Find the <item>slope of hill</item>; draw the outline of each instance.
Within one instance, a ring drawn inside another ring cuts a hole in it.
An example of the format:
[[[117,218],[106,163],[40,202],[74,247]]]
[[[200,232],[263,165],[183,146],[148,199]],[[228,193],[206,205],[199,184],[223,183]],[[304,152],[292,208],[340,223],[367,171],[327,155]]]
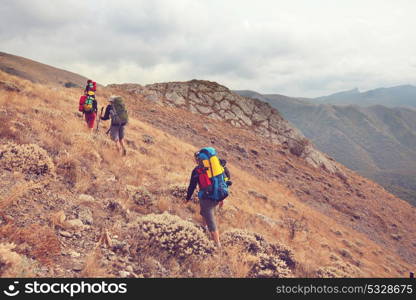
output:
[[[361,106],[382,105],[389,107],[416,107],[416,87],[411,85],[401,85],[396,87],[384,88],[380,88],[363,92],[361,92],[357,89],[350,90],[312,99],[315,102],[338,105],[357,105]]]
[[[103,88],[99,94],[105,97],[117,92],[125,97],[131,117],[127,132],[128,156],[120,158],[103,130],[94,136],[88,133],[80,115],[74,112],[81,89],[59,89],[29,82],[0,72],[0,81],[11,83],[19,89],[0,92],[0,119],[3,125],[0,130],[1,205],[0,218],[0,276],[55,276],[190,277],[213,276],[217,277],[354,276],[405,276],[416,266],[414,226],[405,220],[415,219],[416,209],[388,193],[378,185],[357,175],[329,158],[324,156],[339,172],[334,173],[307,157],[313,150],[309,144],[298,152],[289,146],[286,138],[267,138],[247,125],[234,126],[228,122],[204,116],[201,110],[192,112],[175,104],[177,96],[196,89],[197,95],[191,102],[211,99],[215,106],[221,104],[212,95],[220,91],[233,99],[243,100],[218,84],[200,81],[151,85],[146,87],[120,85]],[[230,197],[217,215],[225,246],[221,252],[215,251],[198,224],[201,222],[197,203],[182,203],[186,186],[193,164],[193,151],[208,144],[213,145],[228,161],[234,182]],[[279,130],[290,131],[290,126],[280,117],[274,116],[277,124],[270,129],[278,135]],[[61,103],[52,106],[50,98]]]
[[[221,149],[234,150],[238,155],[236,163],[243,169],[249,170],[264,180],[274,179],[295,193],[299,199],[329,216],[334,216],[340,214],[344,217],[337,216],[338,221],[366,233],[369,227],[375,229],[373,225],[381,226],[377,231],[382,227],[387,230],[385,214],[381,215],[368,212],[368,206],[381,205],[376,210],[384,211],[385,201],[380,199],[395,198],[391,194],[386,198],[387,194],[382,188],[384,197],[380,194],[375,198],[373,192],[377,194],[380,188],[374,189],[374,184],[356,175],[341,165],[328,158],[339,172],[329,172],[322,164],[319,168],[307,162],[307,158],[296,155],[296,151],[291,151],[284,142],[274,141],[263,149],[258,147],[263,138],[250,126],[240,128],[251,134],[252,138],[242,137],[227,128],[227,132],[222,131],[220,135],[208,131],[201,125],[193,133],[193,139],[188,140],[200,146],[204,144],[200,140],[202,134],[215,145]],[[178,96],[185,95],[184,99],[191,100],[186,95],[190,94],[197,88],[196,94],[200,102],[208,98],[214,99],[215,95],[225,88],[208,82],[198,81],[157,84],[158,89],[155,94],[155,85],[150,85],[145,87],[128,85],[112,85],[111,88],[117,88],[119,92],[126,92],[128,96],[149,101],[176,108],[175,102]],[[144,115],[140,116],[162,129],[176,135],[183,129],[192,130],[192,126],[198,123],[197,119],[191,124],[178,124],[175,120],[167,121],[168,117],[156,118],[153,113],[149,116]],[[254,159],[256,163],[247,165],[246,158]],[[368,235],[373,238],[380,235],[373,233]],[[295,165],[292,158],[297,158],[299,163]],[[388,243],[391,236],[381,243]],[[229,95],[231,97],[244,101],[244,99]],[[202,115],[197,111],[193,111],[198,116]],[[280,126],[286,126],[285,120]],[[402,205],[404,201],[398,200]],[[380,202],[376,205],[373,201]],[[406,207],[412,207],[406,203]],[[265,151],[263,156],[261,150]],[[229,91],[225,93],[233,94]]]
[[[351,106],[316,105],[303,101],[279,95],[260,95],[254,92],[241,91],[242,94],[266,101],[279,110],[282,115],[298,127],[317,147],[348,167],[371,179],[375,180],[397,196],[416,206],[416,110],[404,108],[388,108],[380,105],[367,107]]]
[[[87,78],[71,72],[53,67],[22,57],[0,52],[0,70],[11,75],[15,75],[33,82],[47,84],[69,87],[80,87],[84,85],[87,79]]]

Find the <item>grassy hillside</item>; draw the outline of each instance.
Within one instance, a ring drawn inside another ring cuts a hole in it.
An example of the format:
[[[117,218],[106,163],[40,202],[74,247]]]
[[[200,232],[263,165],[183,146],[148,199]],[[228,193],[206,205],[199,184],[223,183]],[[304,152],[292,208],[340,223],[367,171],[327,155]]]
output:
[[[88,79],[75,73],[60,69],[47,65],[25,58],[2,52],[0,52],[0,71],[26,79],[32,82],[40,83],[49,85],[53,85],[69,87],[82,87]]]
[[[246,130],[235,128],[223,122],[204,118],[183,110],[162,106],[125,95],[131,118],[127,131],[128,155],[120,158],[105,132],[105,123],[98,134],[90,135],[86,129],[81,116],[76,110],[81,89],[58,89],[34,83],[0,72],[0,80],[18,86],[20,91],[0,90],[0,154],[1,181],[0,186],[0,276],[34,276],[71,277],[75,276],[146,277],[251,277],[319,276],[400,277],[416,267],[408,255],[387,244],[377,243],[369,238],[376,228],[359,229],[348,223],[348,203],[331,202],[339,211],[325,214],[324,203],[315,202],[316,209],[312,209],[305,192],[298,195],[297,179],[283,176],[296,171],[301,176],[312,178],[323,194],[331,195],[333,186],[319,178],[324,173],[307,166],[298,158],[289,154],[275,154],[284,151]],[[214,250],[200,226],[201,220],[197,203],[183,203],[184,191],[193,165],[192,154],[199,146],[212,144],[228,159],[234,182],[229,199],[217,215],[224,243],[223,250]],[[398,221],[394,243],[413,240],[414,232]],[[394,197],[387,208],[404,217],[406,211],[414,217],[414,212]],[[271,177],[268,172],[277,166],[273,160],[280,160],[287,170],[279,166],[283,178]],[[115,91],[103,88],[96,94],[100,102]],[[370,183],[352,177],[349,184],[359,183],[370,187]],[[189,253],[185,247],[190,240],[197,247]],[[292,190],[287,187],[286,180],[296,185]],[[369,198],[368,202],[378,210],[375,200]],[[384,193],[371,183],[374,193]],[[333,179],[332,185],[341,184],[341,179]],[[371,220],[371,215],[358,218]],[[311,183],[309,194],[315,192]],[[407,262],[402,259],[402,255],[409,257]],[[389,227],[384,233],[392,234]],[[386,226],[391,226],[386,216]]]

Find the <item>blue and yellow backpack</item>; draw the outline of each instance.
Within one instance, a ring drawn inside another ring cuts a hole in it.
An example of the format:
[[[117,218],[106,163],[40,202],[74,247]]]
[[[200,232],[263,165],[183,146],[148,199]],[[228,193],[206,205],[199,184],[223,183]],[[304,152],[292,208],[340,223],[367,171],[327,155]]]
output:
[[[225,199],[229,195],[228,188],[226,181],[224,169],[220,162],[215,149],[211,147],[205,147],[200,150],[196,155],[197,158],[202,161],[205,168],[207,174],[211,182],[212,188],[209,188],[210,192],[206,197],[214,201],[219,202]]]

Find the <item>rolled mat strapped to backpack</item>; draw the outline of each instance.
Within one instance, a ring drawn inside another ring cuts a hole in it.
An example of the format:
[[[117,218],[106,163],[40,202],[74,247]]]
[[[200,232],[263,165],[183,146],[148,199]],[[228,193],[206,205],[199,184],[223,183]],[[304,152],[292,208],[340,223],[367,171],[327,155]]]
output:
[[[198,159],[202,160],[207,176],[211,182],[211,187],[206,189],[207,193],[205,193],[205,196],[210,199],[218,202],[224,200],[229,195],[228,191],[228,187],[226,183],[225,178],[224,169],[220,162],[219,158],[217,157],[217,153],[215,149],[211,147],[206,147],[201,149],[197,155]]]

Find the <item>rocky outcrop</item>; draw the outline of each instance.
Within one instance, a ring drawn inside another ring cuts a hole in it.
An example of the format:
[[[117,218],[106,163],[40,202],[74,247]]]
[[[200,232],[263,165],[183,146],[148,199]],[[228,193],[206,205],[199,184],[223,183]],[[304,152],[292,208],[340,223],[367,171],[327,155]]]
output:
[[[250,129],[262,136],[269,139],[273,142],[281,145],[287,149],[293,154],[303,158],[311,165],[315,167],[322,168],[332,173],[340,172],[334,163],[323,154],[315,149],[309,142],[297,129],[293,127],[281,116],[277,110],[273,108],[268,104],[258,100],[241,96],[232,92],[227,88],[214,82],[197,80],[193,80],[188,82],[180,82],[158,83],[143,86],[136,84],[117,84],[109,85],[109,87],[129,92],[131,94],[141,95],[147,100],[169,106],[181,108],[188,110],[194,113],[203,115],[213,119],[225,121],[236,127]]]

